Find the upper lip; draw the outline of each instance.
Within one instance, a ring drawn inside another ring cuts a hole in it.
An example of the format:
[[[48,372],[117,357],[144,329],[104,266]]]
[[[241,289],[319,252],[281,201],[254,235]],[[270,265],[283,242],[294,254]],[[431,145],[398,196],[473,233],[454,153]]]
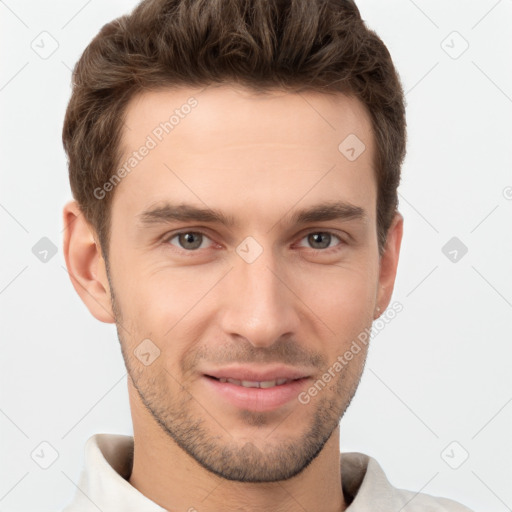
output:
[[[268,366],[261,368],[236,365],[238,366],[231,366],[204,371],[203,374],[217,379],[226,378],[244,381],[258,382],[273,381],[279,379],[295,380],[308,377],[312,374],[297,368],[288,367],[283,365],[277,366]]]

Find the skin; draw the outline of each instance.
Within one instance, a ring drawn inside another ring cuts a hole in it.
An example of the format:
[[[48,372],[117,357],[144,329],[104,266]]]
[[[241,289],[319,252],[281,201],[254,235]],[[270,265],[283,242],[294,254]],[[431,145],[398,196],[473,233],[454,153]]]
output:
[[[272,92],[262,95],[230,84],[202,89],[168,89],[135,96],[127,107],[122,149],[125,157],[141,146],[157,125],[194,95],[199,104],[115,187],[112,207],[110,253],[107,267],[96,235],[73,200],[64,207],[65,236],[64,251],[73,285],[92,314],[100,321],[116,323],[127,371],[135,444],[131,484],[167,510],[238,511],[346,510],[339,464],[339,421],[357,390],[366,357],[366,346],[306,405],[295,398],[267,412],[236,406],[212,389],[204,371],[242,364],[260,370],[284,364],[306,375],[300,390],[306,392],[372,323],[389,304],[395,280],[404,220],[396,213],[381,257],[378,251],[376,217],[375,145],[368,113],[357,99],[338,94]],[[144,223],[140,214],[167,201],[217,209],[237,222],[232,226],[200,221],[164,221]],[[298,225],[291,218],[298,210],[340,200],[362,209],[365,217],[314,221]],[[349,161],[337,148],[349,134],[356,134],[367,148],[355,161]],[[147,366],[137,358],[133,351],[147,338],[161,353]],[[249,264],[236,250],[247,237],[253,237],[263,252]],[[204,234],[185,238],[175,235],[181,231]]]

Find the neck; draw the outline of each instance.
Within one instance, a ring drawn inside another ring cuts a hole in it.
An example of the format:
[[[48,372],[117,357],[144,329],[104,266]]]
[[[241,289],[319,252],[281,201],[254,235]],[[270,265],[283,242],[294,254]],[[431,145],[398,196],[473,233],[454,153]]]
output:
[[[321,452],[307,468],[291,479],[269,483],[243,483],[226,480],[206,470],[179,447],[169,435],[165,433],[131,392],[130,396],[134,434],[134,454],[133,467],[129,483],[147,497],[166,510],[182,510],[192,512],[242,511],[251,512],[294,512],[306,510],[321,510],[325,512],[340,512],[346,509],[341,486],[339,443],[339,426],[333,433]]]

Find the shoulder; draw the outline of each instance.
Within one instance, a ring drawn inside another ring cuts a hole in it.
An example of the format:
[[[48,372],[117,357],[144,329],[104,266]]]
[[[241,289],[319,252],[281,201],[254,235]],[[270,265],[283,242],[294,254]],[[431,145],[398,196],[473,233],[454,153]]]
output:
[[[433,496],[428,494],[397,488],[390,483],[379,463],[373,458],[364,454],[355,452],[341,453],[341,468],[343,493],[350,504],[346,512],[372,512],[376,510],[380,512],[431,512],[474,512],[470,509],[451,499]]]
[[[399,489],[394,489],[395,493],[395,501],[403,508],[399,509],[403,512],[473,512],[472,510],[460,503],[447,498],[433,496],[428,494],[420,493]]]

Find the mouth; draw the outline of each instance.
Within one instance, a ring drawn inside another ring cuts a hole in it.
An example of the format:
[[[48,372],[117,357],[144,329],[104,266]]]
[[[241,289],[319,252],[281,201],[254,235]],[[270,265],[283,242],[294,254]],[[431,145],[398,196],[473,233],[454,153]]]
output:
[[[220,370],[213,370],[203,373],[203,382],[207,385],[210,399],[215,400],[220,400],[222,404],[241,409],[262,412],[276,410],[293,402],[311,378],[308,372],[282,367],[278,367],[262,370],[245,367],[232,367]]]
[[[260,388],[267,389],[288,384],[288,383],[296,381],[301,380],[301,378],[294,379],[282,378],[271,380],[258,381],[240,380],[232,378],[226,378],[224,377],[218,378],[208,375],[205,376],[215,380],[221,383],[228,383],[246,388]]]

